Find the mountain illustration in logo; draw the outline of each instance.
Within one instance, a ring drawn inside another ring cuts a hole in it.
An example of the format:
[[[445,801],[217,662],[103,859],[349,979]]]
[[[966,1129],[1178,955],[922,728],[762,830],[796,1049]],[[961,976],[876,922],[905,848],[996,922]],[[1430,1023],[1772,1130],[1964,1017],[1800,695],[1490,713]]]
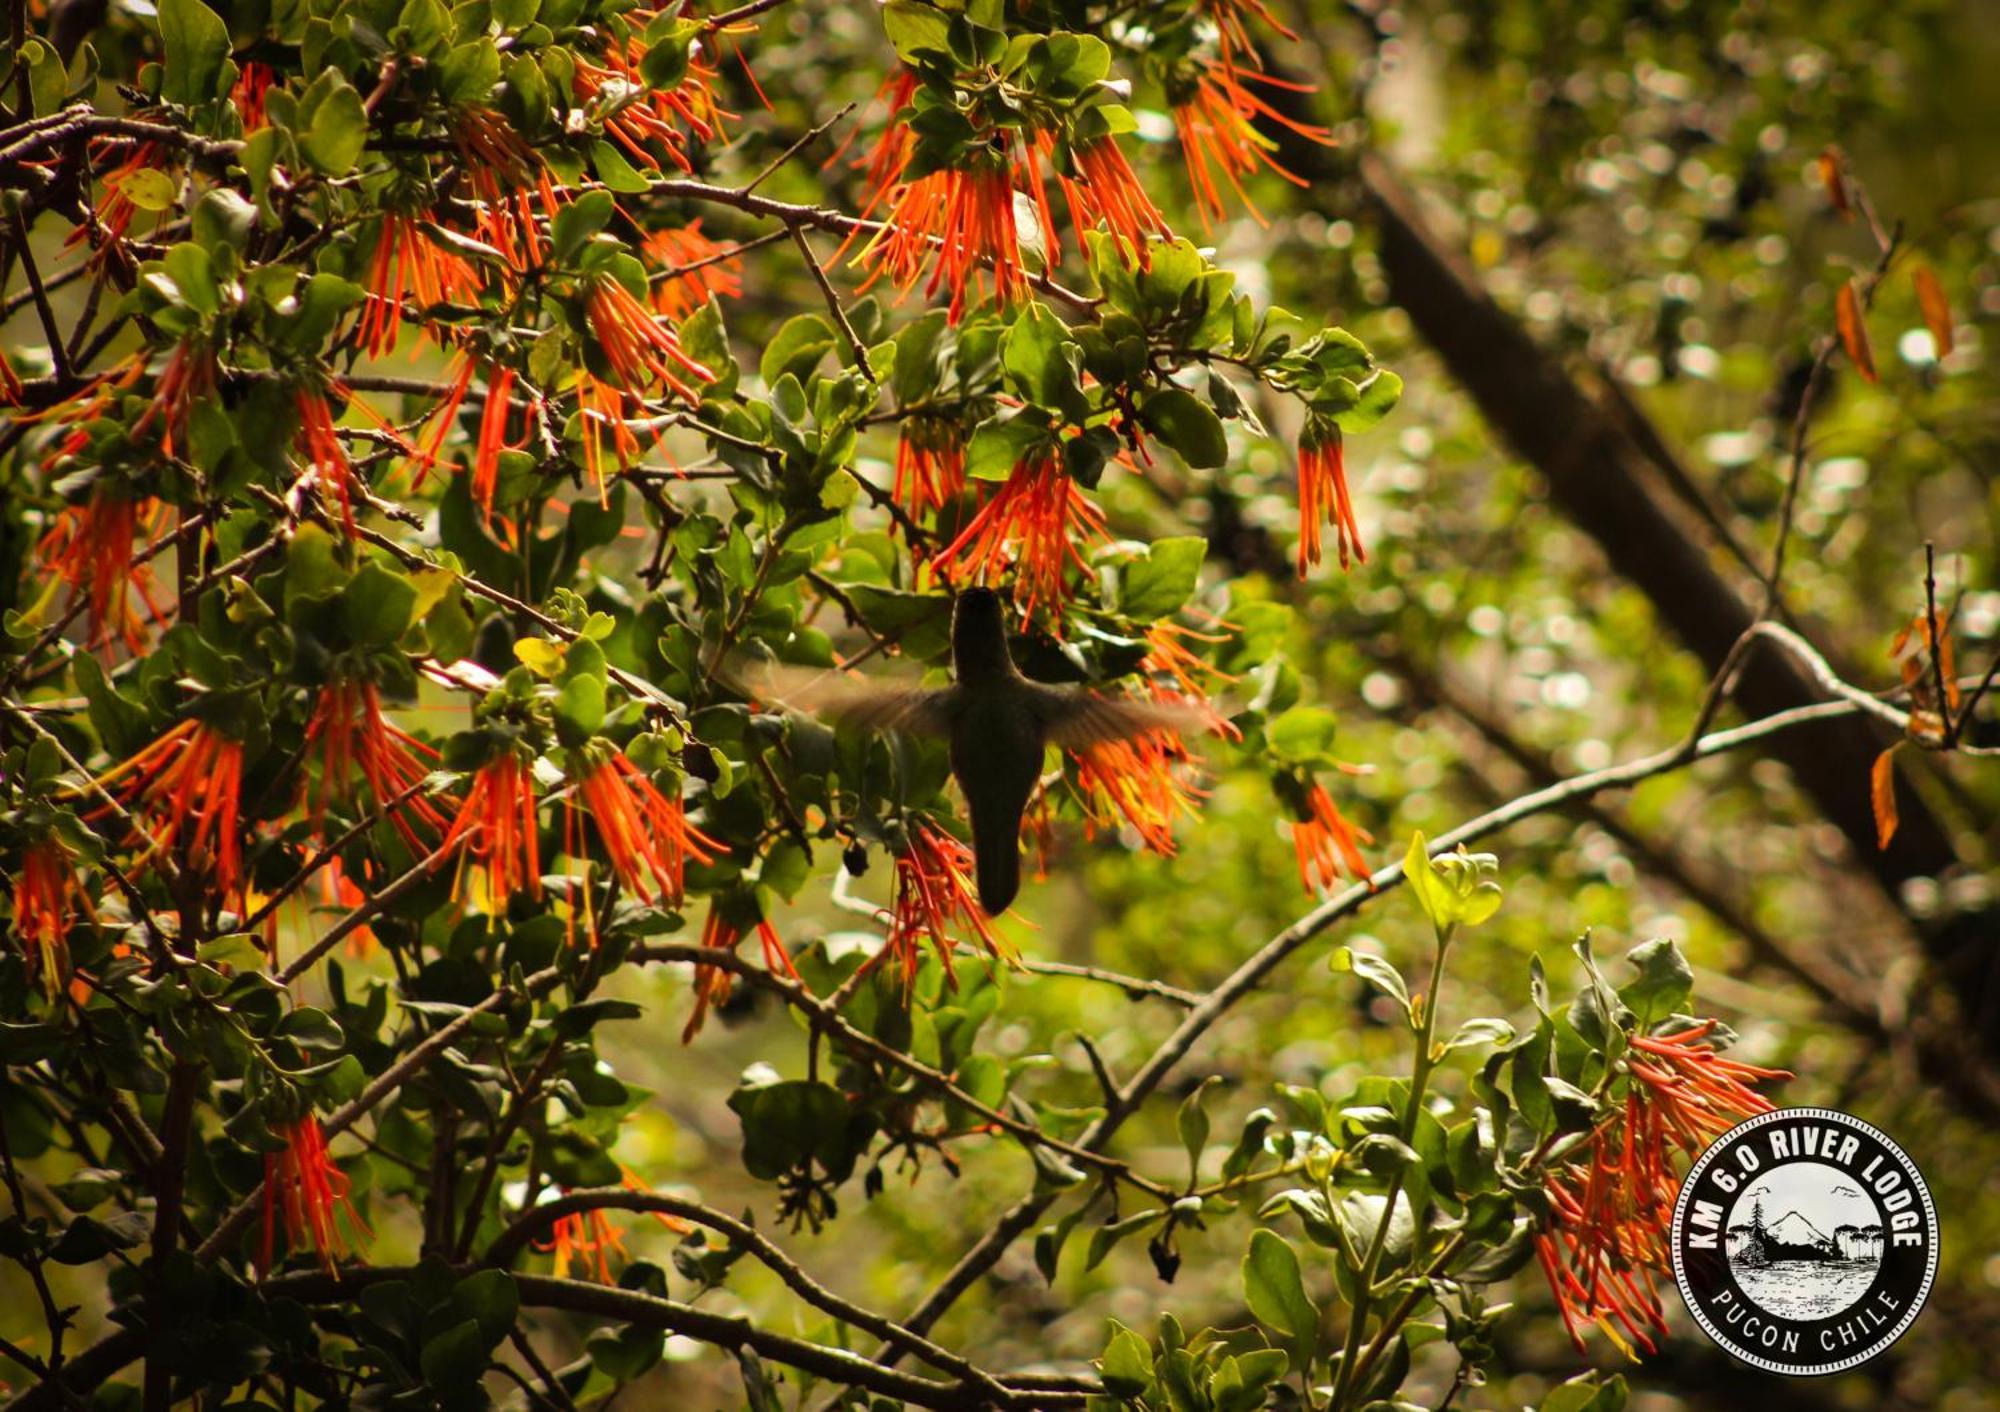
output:
[[[1730,1226],[1726,1232],[1728,1256],[1732,1265],[1753,1267],[1784,1262],[1834,1262],[1879,1253],[1879,1246],[1870,1251],[1867,1236],[1872,1231],[1879,1240],[1879,1227],[1840,1226],[1838,1239],[1823,1232],[1803,1213],[1792,1209],[1772,1220],[1766,1219],[1760,1194],[1753,1202],[1749,1220]]]

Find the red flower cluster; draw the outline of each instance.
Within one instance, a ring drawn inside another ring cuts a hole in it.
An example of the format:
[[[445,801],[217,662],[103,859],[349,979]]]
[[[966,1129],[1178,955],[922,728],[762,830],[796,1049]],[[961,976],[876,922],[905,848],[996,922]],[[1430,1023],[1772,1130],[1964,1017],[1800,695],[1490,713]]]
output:
[[[1748,1085],[1791,1075],[1723,1058],[1707,1039],[1716,1023],[1709,1019],[1670,1034],[1632,1037],[1627,1059],[1625,1104],[1600,1123],[1585,1150],[1548,1174],[1543,1187],[1554,1211],[1550,1227],[1536,1238],[1536,1251],[1574,1344],[1583,1349],[1582,1329],[1593,1322],[1622,1347],[1626,1337],[1650,1354],[1656,1348],[1653,1335],[1667,1330],[1657,1281],[1672,1278],[1668,1230],[1679,1184],[1671,1159],[1676,1148],[1691,1159],[1714,1137],[1743,1119],[1772,1109],[1772,1104]]]
[[[322,828],[326,808],[335,797],[352,797],[356,767],[374,795],[376,806],[388,810],[388,819],[416,856],[423,856],[449,823],[437,804],[419,793],[397,804],[405,793],[423,781],[439,757],[434,749],[388,721],[382,711],[378,694],[373,684],[340,677],[321,689],[305,735],[306,751],[319,747],[320,767],[316,791],[308,781],[301,790],[315,829]]]
[[[239,114],[245,134],[249,134],[267,125],[265,106],[266,95],[275,82],[276,72],[270,65],[255,61],[243,61],[230,95],[231,102]]]
[[[1207,729],[1231,741],[1241,740],[1241,731],[1218,709],[1214,698],[1219,685],[1237,680],[1197,654],[1186,644],[1189,639],[1214,642],[1223,639],[1204,635],[1175,623],[1163,621],[1147,629],[1144,635],[1148,649],[1139,666],[1155,699],[1167,704],[1187,706],[1203,717]]]
[[[955,420],[913,415],[903,421],[894,467],[893,498],[913,519],[921,520],[926,514],[944,508],[964,490],[965,482],[963,429]]]
[[[288,1248],[314,1250],[327,1273],[336,1274],[335,1257],[349,1253],[350,1245],[340,1229],[339,1217],[364,1238],[371,1234],[349,1202],[350,1181],[329,1156],[322,1127],[311,1113],[278,1129],[286,1145],[279,1151],[266,1154],[258,1269],[265,1274],[272,1268],[277,1225],[282,1222]]]
[[[593,820],[615,874],[626,889],[645,902],[661,901],[677,908],[684,900],[684,871],[688,859],[709,864],[717,856],[708,849],[725,850],[726,846],[688,823],[682,799],[665,795],[621,751],[593,763],[575,780],[583,805]],[[583,857],[579,810],[572,808],[566,850],[574,857]]]
[[[676,333],[664,325],[614,277],[607,276],[594,280],[585,299],[585,319],[614,377],[627,392],[644,393],[657,383],[689,403],[699,401],[699,394],[686,378],[703,383],[715,381],[713,373],[683,351]]]
[[[481,906],[490,913],[504,909],[508,898],[520,890],[535,898],[542,894],[536,799],[532,760],[506,749],[479,768],[441,847],[464,845],[454,886],[454,897],[463,900],[465,871],[468,861],[482,868],[486,878]]]
[[[1011,954],[979,904],[968,877],[975,861],[970,847],[928,823],[920,823],[910,830],[906,847],[895,859],[895,888],[887,943],[877,959],[893,957],[903,972],[906,984],[914,980],[920,961],[923,942],[928,939],[945,968],[947,979],[955,986],[952,957],[957,944],[950,932],[956,922],[964,927],[963,936],[976,937],[990,957],[1005,959]]]
[[[1192,758],[1184,742],[1173,731],[1160,729],[1127,739],[1087,744],[1072,751],[1076,766],[1076,787],[1090,834],[1129,824],[1148,848],[1166,857],[1175,854],[1174,823],[1183,815],[1193,815],[1199,792],[1182,778]]]
[[[470,388],[475,372],[485,368],[487,379],[471,470],[471,495],[490,523],[498,482],[500,452],[517,448],[524,443],[527,432],[510,441],[507,431],[517,374],[509,367],[484,365],[471,354],[462,350],[455,359],[455,372],[437,410],[431,416],[431,428],[418,449],[416,483],[420,486],[436,463]],[[530,406],[527,416],[536,416],[537,408]]]
[[[414,293],[420,306],[454,303],[475,304],[481,284],[475,270],[464,257],[437,244],[424,233],[418,219],[390,211],[383,216],[367,285],[368,297],[357,330],[358,345],[373,357],[392,351],[398,340],[406,294]]]
[[[989,582],[1011,563],[1016,567],[1014,596],[1025,620],[1042,606],[1051,606],[1059,617],[1065,595],[1064,574],[1070,563],[1088,571],[1082,546],[1105,538],[1105,517],[1068,475],[1055,452],[1043,449],[1019,461],[1002,487],[931,561],[934,568],[954,584]]]
[[[300,388],[293,397],[300,420],[294,447],[310,469],[311,475],[323,494],[337,507],[343,525],[350,537],[355,531],[354,501],[356,486],[356,475],[336,426],[325,392],[317,388]]]
[[[907,292],[928,267],[932,272],[923,292],[928,299],[944,288],[950,289],[949,320],[956,324],[964,315],[970,290],[984,298],[990,276],[992,295],[1003,306],[1024,297],[1027,286],[1015,221],[1013,168],[1006,159],[981,155],[968,169],[946,168],[894,187],[885,227],[861,252],[859,260],[874,267],[865,287],[884,274]]]
[[[93,144],[93,155],[129,148],[123,159],[103,177],[104,195],[96,204],[95,222],[77,226],[64,241],[66,250],[88,237],[96,248],[90,262],[101,267],[106,260],[118,259],[129,268],[131,257],[123,252],[123,242],[139,208],[123,188],[139,173],[173,170],[168,148],[163,143],[115,138]]]
[[[149,497],[134,498],[109,485],[100,485],[83,504],[66,506],[37,544],[37,557],[44,571],[87,599],[87,633],[91,644],[106,645],[114,632],[134,654],[145,647],[148,623],[165,626],[169,613],[154,596],[150,566],[137,560],[135,542],[142,529],[149,537],[157,531],[164,517],[157,501]],[[132,600],[135,595],[144,609],[143,616]]]
[[[21,945],[30,972],[36,974],[51,1005],[59,1001],[70,972],[68,933],[78,905],[89,912],[88,899],[80,892],[68,850],[53,838],[45,838],[27,847],[14,883],[12,928]]]
[[[650,288],[653,306],[661,315],[674,320],[684,319],[704,305],[711,295],[732,298],[741,296],[741,260],[734,245],[721,245],[702,232],[699,218],[682,227],[666,227],[650,233],[644,243],[645,252],[663,267]]]
[[[240,806],[243,747],[211,725],[191,719],[181,723],[95,781],[101,787],[125,781],[115,793],[120,803],[138,818],[150,843],[146,858],[181,847],[187,867],[212,873],[217,887],[224,895],[241,896],[244,879],[241,850]],[[100,809],[90,817],[101,818],[108,810]]]
[[[1259,73],[1246,73],[1221,63],[1216,68],[1203,70],[1172,104],[1172,112],[1204,230],[1225,215],[1218,174],[1257,222],[1266,223],[1241,183],[1262,167],[1298,187],[1308,183],[1274,158],[1275,143],[1257,129],[1258,122],[1276,123],[1306,140],[1328,147],[1335,143],[1331,130],[1292,119],[1254,91],[1251,84],[1295,92],[1310,92],[1310,87]]]
[[[584,1275],[605,1286],[616,1283],[610,1257],[615,1253],[621,1262],[629,1257],[621,1232],[602,1208],[595,1208],[560,1216],[550,1225],[548,1238],[534,1242],[534,1249],[554,1254],[552,1270],[555,1279],[568,1278],[573,1266],[580,1267]]]
[[[733,989],[733,977],[729,971],[714,966],[698,965],[693,984],[695,1007],[683,1031],[683,1043],[690,1042],[702,1027],[711,1006],[725,1001]],[[742,928],[724,917],[719,904],[712,904],[704,925],[702,946],[732,952],[742,940]],[[755,925],[766,968],[796,978],[797,972],[783,943],[768,919],[760,918]]]
[[[481,241],[499,251],[513,271],[522,274],[542,261],[543,239],[538,218],[552,218],[561,202],[539,157],[504,116],[492,109],[470,108],[461,111],[453,137],[466,178],[479,205],[474,232]]]
[[[1303,813],[1291,826],[1301,883],[1309,893],[1334,887],[1343,875],[1354,880],[1368,879],[1370,872],[1359,845],[1375,841],[1367,831],[1359,829],[1344,818],[1323,785],[1314,780],[1305,796]]]
[[[692,55],[681,79],[673,88],[661,88],[647,82],[640,69],[647,47],[635,37],[622,48],[608,48],[601,65],[577,57],[573,87],[579,108],[587,108],[601,96],[613,111],[603,122],[606,135],[644,168],[661,170],[656,148],[681,172],[693,172],[693,164],[686,151],[690,134],[706,143],[722,135],[722,123],[735,115],[721,110],[713,94],[717,71]],[[642,12],[633,12],[633,19],[642,19]]]
[[[1366,563],[1345,470],[1343,438],[1337,425],[1311,420],[1299,448],[1299,495],[1300,526],[1297,569],[1302,577],[1322,558],[1322,521],[1331,521],[1336,529],[1339,562],[1344,570],[1352,558]]]
[[[1078,231],[1093,229],[1101,221],[1119,245],[1126,259],[1144,268],[1149,266],[1149,237],[1171,238],[1171,231],[1159,210],[1146,194],[1138,178],[1113,137],[1104,136],[1075,147],[1071,153],[1076,176],[1058,176]]]
[[[188,440],[188,420],[193,404],[214,397],[217,372],[214,351],[205,344],[185,339],[176,343],[155,385],[151,400],[131,430],[135,440],[157,421],[161,424],[161,450],[168,458],[174,457],[177,440],[185,450]]]

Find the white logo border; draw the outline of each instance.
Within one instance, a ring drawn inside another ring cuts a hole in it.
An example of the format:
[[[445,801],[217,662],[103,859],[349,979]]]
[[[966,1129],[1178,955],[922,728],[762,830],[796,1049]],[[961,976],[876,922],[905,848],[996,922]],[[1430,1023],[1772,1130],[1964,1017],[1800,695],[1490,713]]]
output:
[[[1683,1180],[1674,1206],[1669,1244],[1676,1283],[1688,1312],[1716,1346],[1729,1356],[1769,1372],[1792,1377],[1820,1377],[1846,1371],[1879,1356],[1897,1342],[1926,1305],[1936,1277],[1942,1233],[1929,1185],[1914,1160],[1891,1138],[1867,1122],[1839,1110],[1815,1107],[1777,1108],[1745,1120],[1716,1137],[1699,1156]],[[1781,1364],[1744,1350],[1718,1332],[1689,1287],[1680,1237],[1696,1182],[1719,1152],[1742,1135],[1768,1124],[1795,1119],[1824,1119],[1847,1124],[1875,1139],[1902,1164],[1921,1197],[1930,1235],[1923,1283],[1905,1313],[1888,1334],[1865,1350],[1834,1363],[1806,1366]]]

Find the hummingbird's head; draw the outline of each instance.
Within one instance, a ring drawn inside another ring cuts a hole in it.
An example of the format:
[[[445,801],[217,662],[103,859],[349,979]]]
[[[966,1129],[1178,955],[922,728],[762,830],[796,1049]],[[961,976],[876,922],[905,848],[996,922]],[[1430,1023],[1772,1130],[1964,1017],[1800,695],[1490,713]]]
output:
[[[960,681],[1011,673],[1014,667],[1006,643],[1003,603],[999,595],[989,588],[975,586],[963,590],[956,599],[953,623],[954,664]]]

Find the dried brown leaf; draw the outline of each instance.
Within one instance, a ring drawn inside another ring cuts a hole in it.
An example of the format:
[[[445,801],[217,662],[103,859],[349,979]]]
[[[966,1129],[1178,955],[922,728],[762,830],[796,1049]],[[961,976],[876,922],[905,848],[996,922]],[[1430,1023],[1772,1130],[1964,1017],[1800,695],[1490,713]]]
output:
[[[1830,146],[1822,151],[1817,161],[1819,176],[1834,209],[1843,219],[1852,220],[1854,215],[1847,188],[1845,156],[1838,147]]]
[[[1895,791],[1894,758],[1897,747],[1892,745],[1878,756],[1871,769],[1871,800],[1877,831],[1878,849],[1886,849],[1896,833],[1899,823],[1898,809]]]
[[[1836,299],[1836,325],[1841,340],[1848,357],[1862,377],[1872,384],[1879,381],[1873,358],[1859,295],[1852,280],[1841,286]]]
[[[1913,272],[1913,283],[1923,319],[1932,336],[1938,358],[1942,359],[1951,353],[1954,346],[1953,321],[1950,303],[1939,278],[1928,265],[1918,265]]]

